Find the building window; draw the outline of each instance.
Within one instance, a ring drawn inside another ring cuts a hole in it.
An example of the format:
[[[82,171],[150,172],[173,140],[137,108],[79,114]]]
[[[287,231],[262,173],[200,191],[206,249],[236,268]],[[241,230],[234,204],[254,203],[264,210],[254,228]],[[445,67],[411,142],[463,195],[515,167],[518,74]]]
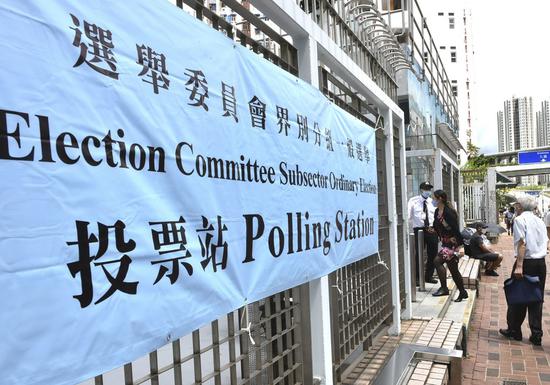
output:
[[[424,52],[423,57],[424,55],[424,60],[427,64],[429,60],[429,57],[428,52]]]
[[[452,92],[453,96],[456,96],[454,97],[458,96],[457,87],[458,86],[452,86]]]
[[[449,28],[451,29],[455,29],[455,18],[453,17],[449,17]]]
[[[451,80],[452,83],[455,84],[457,83],[457,80]]]
[[[452,63],[456,63],[457,59],[456,53],[455,51],[451,51],[451,61]]]
[[[216,3],[212,3],[210,4],[209,5],[209,9],[213,12],[215,13],[216,11]]]
[[[236,15],[234,14],[230,14],[226,16],[226,21],[230,23],[236,22],[235,21]]]
[[[445,48],[447,47],[443,46],[438,47],[442,50],[447,49]]]
[[[438,16],[444,16],[444,13],[442,12],[438,12]]]

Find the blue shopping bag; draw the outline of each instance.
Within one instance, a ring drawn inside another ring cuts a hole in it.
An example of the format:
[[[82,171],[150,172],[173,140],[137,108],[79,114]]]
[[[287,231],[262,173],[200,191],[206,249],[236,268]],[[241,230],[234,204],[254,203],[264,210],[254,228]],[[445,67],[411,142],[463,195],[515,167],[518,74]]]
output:
[[[531,303],[542,302],[543,300],[542,292],[540,286],[538,277],[524,275],[522,279],[518,279],[510,278],[504,281],[504,289],[506,298],[508,305],[530,304]]]

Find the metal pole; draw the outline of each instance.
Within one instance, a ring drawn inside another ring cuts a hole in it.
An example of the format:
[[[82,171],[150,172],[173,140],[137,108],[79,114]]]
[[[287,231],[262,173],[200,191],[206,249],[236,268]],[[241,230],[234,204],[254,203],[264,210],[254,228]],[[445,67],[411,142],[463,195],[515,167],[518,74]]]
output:
[[[418,268],[419,286],[419,291],[425,291],[425,273],[424,250],[424,231],[419,229],[418,234],[418,265],[417,270]]]
[[[411,283],[410,287],[411,295],[411,300],[412,302],[416,302],[416,271],[417,267],[416,263],[412,262],[415,260],[415,240],[414,231],[413,233],[409,233],[409,255],[411,263],[410,262],[411,272]]]

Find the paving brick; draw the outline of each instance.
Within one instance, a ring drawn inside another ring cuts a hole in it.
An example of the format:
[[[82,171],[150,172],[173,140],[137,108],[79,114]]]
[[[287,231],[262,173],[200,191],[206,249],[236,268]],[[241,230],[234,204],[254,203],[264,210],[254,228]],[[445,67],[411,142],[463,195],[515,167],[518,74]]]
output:
[[[470,323],[468,334],[468,356],[463,361],[463,385],[482,385],[501,384],[506,379],[524,381],[531,385],[550,384],[550,338],[550,301],[544,301],[543,323],[546,328],[542,347],[533,347],[528,340],[530,333],[526,317],[522,331],[524,339],[520,342],[503,338],[498,332],[498,328],[506,328],[506,314],[507,308],[502,287],[504,280],[510,276],[513,260],[513,247],[511,237],[503,234],[498,244],[493,247],[496,251],[502,253],[504,257],[503,265],[499,272],[501,276],[496,278],[482,276],[479,289],[479,293]],[[547,281],[550,282],[550,270],[549,268]]]

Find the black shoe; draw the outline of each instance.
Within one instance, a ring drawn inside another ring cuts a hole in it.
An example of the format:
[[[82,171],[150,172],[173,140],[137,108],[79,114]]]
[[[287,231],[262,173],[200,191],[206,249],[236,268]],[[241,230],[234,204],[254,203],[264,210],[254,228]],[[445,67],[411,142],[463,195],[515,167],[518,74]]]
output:
[[[436,292],[431,295],[435,297],[441,296],[444,296],[449,295],[449,290],[447,289],[441,288],[436,291]]]
[[[425,283],[436,284],[439,282],[438,280],[432,277],[433,278],[427,278],[425,279]]]
[[[488,270],[483,273],[487,276],[489,276],[498,277],[499,275],[496,271],[492,270]]]
[[[533,345],[537,346],[541,346],[542,342],[540,337],[531,336],[529,339],[529,340]]]
[[[517,333],[508,329],[499,329],[499,333],[505,337],[510,338],[512,338],[517,341],[521,341],[522,340],[522,336],[521,333]]]
[[[464,292],[459,293],[458,297],[455,300],[455,302],[460,302],[464,299],[467,299],[468,297],[468,293],[466,291],[462,291]]]

